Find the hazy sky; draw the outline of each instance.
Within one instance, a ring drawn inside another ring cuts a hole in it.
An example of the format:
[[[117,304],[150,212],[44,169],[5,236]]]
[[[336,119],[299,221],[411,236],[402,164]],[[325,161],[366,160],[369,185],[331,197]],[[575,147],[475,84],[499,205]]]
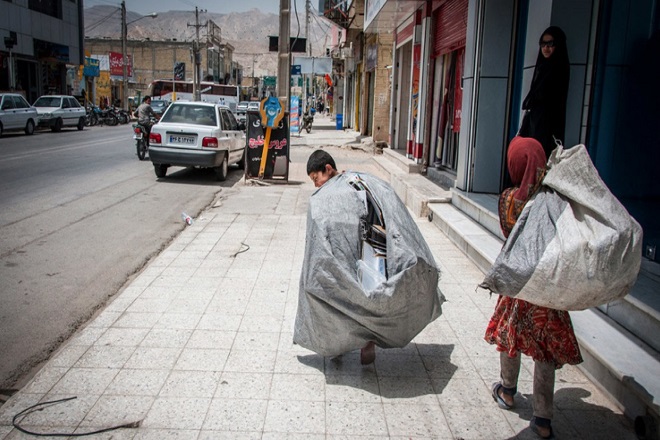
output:
[[[125,0],[127,10],[145,15],[152,12],[165,12],[171,10],[187,10],[194,11],[195,7],[216,13],[241,12],[256,8],[263,12],[278,13],[280,6],[280,0]],[[121,1],[105,0],[85,0],[84,7],[90,7],[98,5],[120,6]],[[298,12],[303,13],[305,6],[305,0],[295,0],[297,3]],[[318,0],[311,0],[311,7],[314,12],[318,9]],[[294,11],[294,0],[289,0],[292,14]]]

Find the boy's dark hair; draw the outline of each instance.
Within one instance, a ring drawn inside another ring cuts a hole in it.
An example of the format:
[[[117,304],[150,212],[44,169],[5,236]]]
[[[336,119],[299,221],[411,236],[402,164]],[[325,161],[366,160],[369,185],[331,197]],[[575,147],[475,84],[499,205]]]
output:
[[[151,96],[147,95],[143,97],[142,101],[143,103],[147,101],[149,99],[151,99]]]
[[[313,172],[324,172],[326,169],[326,165],[329,164],[335,171],[337,168],[334,160],[330,154],[323,150],[315,150],[310,156],[307,163],[307,176]]]

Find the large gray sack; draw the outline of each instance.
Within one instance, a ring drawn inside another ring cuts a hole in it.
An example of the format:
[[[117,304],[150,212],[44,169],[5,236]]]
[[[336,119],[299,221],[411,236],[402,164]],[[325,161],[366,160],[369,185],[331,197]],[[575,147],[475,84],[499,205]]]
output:
[[[610,191],[600,177],[583,144],[570,149],[559,147],[553,151],[548,163],[549,169],[536,196],[527,203],[501,251],[480,287],[502,295],[518,298],[537,305],[562,310],[582,310],[622,298],[629,292],[636,280],[641,262],[642,229]]]
[[[388,280],[371,291],[365,291],[358,280],[356,267],[360,254],[359,220],[367,213],[362,199],[347,180],[356,173],[346,172],[328,181],[311,196],[308,209],[305,253],[299,288],[299,301],[294,331],[294,342],[324,356],[335,356],[363,347],[369,340],[384,348],[404,347],[431,322],[439,316],[444,298],[438,288],[439,270],[428,246],[407,209],[389,185],[374,176],[358,173],[382,209],[386,227]]]

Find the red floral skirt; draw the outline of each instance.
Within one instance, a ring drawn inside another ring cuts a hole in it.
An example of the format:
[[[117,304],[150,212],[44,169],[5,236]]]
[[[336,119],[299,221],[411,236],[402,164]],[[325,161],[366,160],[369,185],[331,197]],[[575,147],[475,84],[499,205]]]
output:
[[[485,340],[489,343],[497,346],[497,351],[506,352],[512,357],[516,356],[517,352],[521,352],[531,357],[536,361],[552,363],[558,368],[565,364],[575,365],[583,362],[568,312],[535,305],[525,301],[506,296],[500,296],[486,331]]]

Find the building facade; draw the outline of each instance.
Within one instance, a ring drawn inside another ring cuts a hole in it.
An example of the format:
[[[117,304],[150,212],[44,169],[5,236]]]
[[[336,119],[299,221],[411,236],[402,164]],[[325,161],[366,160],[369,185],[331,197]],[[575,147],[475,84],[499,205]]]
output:
[[[196,65],[193,54],[193,44],[189,41],[169,40],[165,41],[143,40],[139,41],[128,39],[126,47],[127,56],[129,60],[128,89],[128,96],[133,96],[139,93],[143,94],[154,79],[171,79],[174,75],[174,67],[178,66],[182,80],[193,81]],[[223,84],[237,84],[240,67],[233,59],[234,47],[227,43],[221,43],[219,39],[219,31],[213,32],[209,31],[208,36],[199,46],[199,78],[203,81],[211,81]],[[110,94],[110,103],[116,99],[123,101],[121,94],[123,77],[123,67],[120,63],[119,69],[112,70],[114,63],[110,62],[108,74],[101,74],[97,80],[85,80],[88,98],[98,105],[100,100]],[[84,50],[92,58],[115,57],[119,56],[121,64],[122,39],[96,38],[86,38]],[[216,26],[209,20],[209,27]]]
[[[71,93],[73,88],[73,75],[67,75],[67,69],[78,68],[83,62],[83,39],[84,35],[83,14],[83,5],[81,0],[53,0],[49,1],[27,0],[3,0],[0,15],[0,35],[5,39],[0,44],[0,90],[18,91],[24,94],[28,101],[32,103],[42,94]]]
[[[561,27],[567,35],[570,75],[564,144],[567,148],[584,143],[602,179],[644,229],[642,272],[639,276],[650,281],[643,293],[636,292],[625,307],[621,304],[604,305],[597,311],[625,329],[651,352],[658,354],[660,345],[655,337],[660,315],[660,267],[655,249],[660,239],[659,201],[660,189],[653,166],[660,161],[660,138],[655,132],[655,121],[660,120],[659,92],[660,4],[653,0],[354,0],[345,10],[349,39],[360,47],[353,51],[358,55],[353,82],[362,101],[350,103],[362,119],[379,108],[378,91],[372,90],[364,70],[376,52],[369,47],[377,36],[391,35],[391,61],[388,146],[418,165],[425,175],[453,189],[454,194],[469,198],[489,212],[496,208],[497,195],[507,186],[506,148],[520,127],[523,100],[530,87],[542,32],[551,25]],[[631,416],[643,416],[646,410],[657,418],[660,411],[647,397],[619,383],[607,390]],[[362,123],[357,126],[364,134],[371,134],[375,126]],[[631,313],[632,308],[644,309],[644,316]],[[345,2],[333,1],[328,10]],[[589,362],[586,368],[598,368]]]

